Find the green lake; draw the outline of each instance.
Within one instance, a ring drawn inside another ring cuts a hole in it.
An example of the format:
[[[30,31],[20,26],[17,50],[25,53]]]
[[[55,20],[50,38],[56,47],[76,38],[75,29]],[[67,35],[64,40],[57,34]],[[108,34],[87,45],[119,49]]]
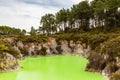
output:
[[[14,72],[0,73],[0,80],[107,80],[106,78],[101,75],[96,73],[88,72],[84,71],[87,63],[89,62],[84,58],[82,58],[74,56],[48,56],[50,57],[46,56],[48,57],[31,58],[28,58],[22,61],[20,61],[20,64],[23,68],[19,71]]]

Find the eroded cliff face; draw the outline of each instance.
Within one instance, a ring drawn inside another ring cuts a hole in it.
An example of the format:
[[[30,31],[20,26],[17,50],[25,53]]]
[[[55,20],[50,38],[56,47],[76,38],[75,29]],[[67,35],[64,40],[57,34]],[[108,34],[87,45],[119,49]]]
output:
[[[9,40],[5,39],[4,38],[0,40],[0,61],[1,59],[0,64],[0,70],[1,72],[6,71],[13,70],[11,69],[15,70],[18,65],[19,67],[17,60],[17,59],[21,59],[25,56],[36,56],[43,55],[41,56],[50,55],[54,55],[63,54],[63,55],[67,54],[78,55],[86,57],[89,55],[90,47],[85,43],[81,43],[80,41],[76,41],[70,40],[72,41],[62,40],[61,39],[60,44],[57,43],[55,38],[48,38],[48,41],[47,41],[43,43],[33,42],[23,43],[23,42],[19,40],[20,41],[16,41],[16,39],[12,37],[13,38],[9,38]]]
[[[103,75],[108,77],[109,79],[114,76],[112,75],[117,72],[120,68],[120,66],[119,66],[117,61],[116,60],[116,59],[111,58],[107,55],[101,54],[95,54],[93,55],[92,55],[88,57],[89,61],[89,63],[86,68],[86,70],[95,72],[99,72]]]
[[[0,72],[4,72],[9,71],[18,70],[20,67],[16,58],[12,55],[6,52],[2,52],[4,53],[0,54]]]
[[[20,68],[19,63],[18,65],[18,60],[16,59],[20,59],[22,57],[21,54],[17,49],[13,48],[13,45],[12,47],[11,43],[8,42],[3,40],[0,40],[0,72],[12,71],[17,70]]]
[[[91,53],[89,57],[88,56],[89,62],[89,63],[86,68],[86,70],[91,71],[96,71],[101,73],[105,76],[106,76],[111,80],[120,80],[120,37],[118,37],[107,41],[102,45],[104,46],[102,46],[98,49],[92,52]]]

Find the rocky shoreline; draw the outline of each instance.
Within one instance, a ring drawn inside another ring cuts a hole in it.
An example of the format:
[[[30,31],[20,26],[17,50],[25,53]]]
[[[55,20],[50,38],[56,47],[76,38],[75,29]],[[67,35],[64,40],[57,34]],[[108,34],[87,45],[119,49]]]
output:
[[[12,72],[17,71],[21,69],[21,66],[20,65],[16,65],[16,66],[6,69],[2,69],[2,71],[0,68],[0,72]],[[58,55],[54,54],[50,55],[45,55],[48,56],[62,56],[60,55],[67,56],[73,56],[84,57],[79,54],[74,54],[68,53],[66,54],[62,54]],[[104,78],[105,76],[107,80],[109,80],[109,78],[110,77],[106,76],[100,72],[98,71],[96,71],[93,69],[94,70],[90,69],[85,71],[88,71],[98,73],[104,76]],[[39,56],[30,56],[33,57],[43,57],[41,56],[37,55]],[[27,59],[27,57],[23,57],[25,58],[21,58],[23,59]],[[28,55],[28,57],[29,57],[29,56]]]
[[[11,68],[3,70],[0,70],[0,72],[10,72],[19,71],[21,68],[21,66],[17,65],[19,66],[15,66]]]

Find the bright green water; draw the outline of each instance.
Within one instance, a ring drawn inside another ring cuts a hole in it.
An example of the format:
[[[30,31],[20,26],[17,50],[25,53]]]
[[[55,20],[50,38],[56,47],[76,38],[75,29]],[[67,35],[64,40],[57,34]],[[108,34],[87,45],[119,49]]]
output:
[[[78,57],[70,56],[52,56],[54,57],[49,57],[33,58],[29,58],[25,60],[21,61],[20,62],[21,66],[23,66],[22,70],[16,72],[0,73],[0,80],[105,80],[107,79],[99,74],[84,71],[85,67],[88,62],[86,59]]]

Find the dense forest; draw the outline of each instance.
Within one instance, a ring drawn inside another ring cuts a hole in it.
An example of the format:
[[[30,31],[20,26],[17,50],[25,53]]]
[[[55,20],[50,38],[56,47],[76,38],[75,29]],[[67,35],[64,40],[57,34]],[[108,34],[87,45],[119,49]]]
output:
[[[62,9],[54,15],[55,14],[45,14],[45,15],[41,17],[40,24],[41,25],[38,30],[39,33],[43,33],[43,34],[45,33],[49,35],[49,34],[56,33],[63,31],[68,31],[66,32],[73,31],[77,30],[76,32],[81,30],[82,31],[88,31],[95,28],[100,28],[104,30],[102,31],[106,31],[110,29],[120,27],[120,0],[113,0],[115,1],[109,0],[94,0],[91,2],[90,3],[86,0],[87,1],[83,1],[78,4],[74,5],[69,9],[64,9],[64,8]]]

